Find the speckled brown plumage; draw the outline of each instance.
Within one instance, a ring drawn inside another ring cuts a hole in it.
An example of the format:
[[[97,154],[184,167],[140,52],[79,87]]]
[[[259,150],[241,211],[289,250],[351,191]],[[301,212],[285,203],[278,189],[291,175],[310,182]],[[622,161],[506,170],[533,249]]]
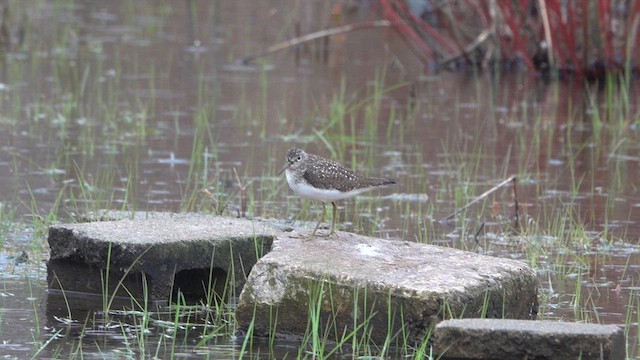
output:
[[[334,161],[309,153],[297,148],[291,148],[287,153],[287,158],[288,168],[292,170],[296,181],[304,181],[315,188],[324,189],[335,189],[343,192],[347,192],[356,189],[396,184],[396,180],[389,178],[372,178],[363,176],[349,169]]]

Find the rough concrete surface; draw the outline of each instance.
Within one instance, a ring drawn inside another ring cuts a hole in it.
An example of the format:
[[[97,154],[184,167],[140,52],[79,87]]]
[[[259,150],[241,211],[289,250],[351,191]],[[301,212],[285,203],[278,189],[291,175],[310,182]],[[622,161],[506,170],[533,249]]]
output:
[[[108,269],[110,274],[109,286],[112,292],[117,287],[123,291],[123,286],[117,283],[121,281],[127,289],[137,295],[144,290],[143,281],[147,283],[153,299],[165,300],[170,298],[174,281],[181,280],[185,289],[191,287],[196,291],[201,291],[202,283],[193,281],[204,277],[208,279],[211,268],[217,286],[224,286],[227,276],[231,276],[240,290],[251,268],[259,256],[269,251],[277,231],[264,222],[222,217],[190,214],[175,215],[155,218],[55,225],[50,227],[48,241],[51,251],[48,267],[49,287],[73,291],[101,293],[103,285],[100,276]]]
[[[622,328],[616,325],[605,325],[547,321],[505,320],[493,319],[459,319],[443,321],[437,325],[432,339],[435,354],[443,358],[468,359],[625,359],[624,334]]]
[[[341,232],[330,238],[308,238],[309,232],[305,230],[303,235],[296,231],[280,234],[274,241],[272,250],[255,265],[240,296],[236,316],[243,327],[253,322],[255,334],[264,335],[273,329],[282,334],[302,335],[306,331],[310,310],[316,304],[320,304],[321,329],[329,329],[326,334],[330,339],[368,320],[372,339],[380,342],[403,331],[412,342],[420,342],[431,327],[444,318],[455,317],[480,317],[484,304],[487,317],[528,319],[537,312],[537,282],[535,274],[526,264],[514,260],[490,257],[454,249],[409,242],[383,240]]]

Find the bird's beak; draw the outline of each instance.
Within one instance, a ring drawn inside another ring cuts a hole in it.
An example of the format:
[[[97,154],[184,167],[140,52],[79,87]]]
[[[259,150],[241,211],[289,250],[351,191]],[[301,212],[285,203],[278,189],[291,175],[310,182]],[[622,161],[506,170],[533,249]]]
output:
[[[283,169],[278,172],[277,176],[280,176],[283,172],[289,168],[291,164],[288,161],[287,163]]]

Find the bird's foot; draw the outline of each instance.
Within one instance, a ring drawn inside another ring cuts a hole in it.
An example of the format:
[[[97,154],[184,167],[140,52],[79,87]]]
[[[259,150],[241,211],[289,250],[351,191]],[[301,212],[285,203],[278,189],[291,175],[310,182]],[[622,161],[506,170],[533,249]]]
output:
[[[308,239],[321,238],[328,239],[334,237],[339,237],[338,233],[335,231],[330,231],[327,233],[322,233],[319,231],[314,230],[310,235],[309,233]]]

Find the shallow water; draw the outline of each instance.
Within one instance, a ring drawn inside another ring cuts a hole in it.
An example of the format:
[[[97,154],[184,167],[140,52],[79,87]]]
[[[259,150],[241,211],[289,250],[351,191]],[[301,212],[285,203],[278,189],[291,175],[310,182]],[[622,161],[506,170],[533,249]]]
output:
[[[150,211],[204,211],[315,222],[321,206],[293,197],[283,177],[277,177],[287,148],[294,145],[343,162],[368,175],[398,177],[400,185],[339,203],[342,229],[388,238],[427,242],[527,261],[540,272],[541,318],[628,325],[630,353],[638,353],[638,287],[640,271],[640,194],[636,180],[640,174],[639,110],[635,86],[626,93],[607,93],[606,88],[569,82],[548,82],[526,74],[446,73],[428,75],[393,29],[362,30],[319,43],[270,55],[245,66],[236,60],[294,36],[298,25],[302,34],[327,27],[378,18],[368,6],[338,9],[324,2],[215,2],[122,1],[71,3],[28,1],[12,9],[12,34],[24,25],[25,43],[3,53],[0,107],[0,199],[2,240],[0,306],[0,353],[17,357],[31,356],[41,347],[45,357],[67,357],[81,346],[86,357],[124,357],[140,351],[127,336],[136,332],[134,325],[126,332],[97,324],[88,334],[78,335],[77,324],[65,324],[66,304],[46,292],[46,234],[41,225],[50,221],[74,221],[82,213],[103,208]],[[516,174],[521,236],[511,236],[515,203],[511,187],[502,188],[448,223],[438,221],[512,174]],[[183,356],[233,357],[239,350],[239,339],[223,338],[202,348],[190,337],[172,350]],[[148,348],[155,349],[165,333],[158,325],[148,337]],[[83,314],[92,309],[82,302],[71,313]],[[283,343],[278,351],[297,353],[295,345]],[[199,191],[206,186],[216,198],[217,204]],[[30,261],[17,261],[23,250]]]

